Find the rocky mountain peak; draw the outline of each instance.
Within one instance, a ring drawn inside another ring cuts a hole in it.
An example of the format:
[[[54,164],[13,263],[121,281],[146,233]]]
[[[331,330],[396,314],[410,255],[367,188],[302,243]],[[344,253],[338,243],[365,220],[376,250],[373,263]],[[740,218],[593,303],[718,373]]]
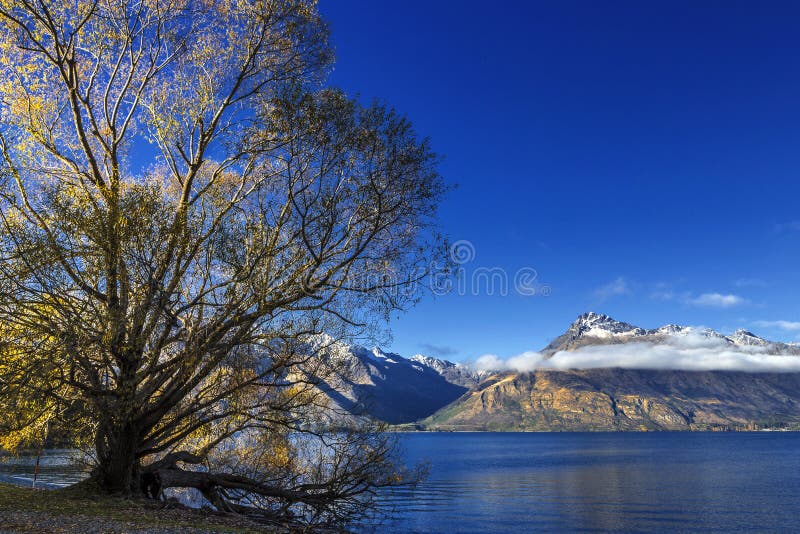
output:
[[[741,328],[728,336],[706,327],[695,327],[670,324],[649,330],[616,320],[607,315],[590,312],[579,316],[566,332],[552,341],[542,352],[547,359],[557,352],[563,350],[575,350],[588,345],[616,344],[634,342],[664,343],[673,338],[695,337],[721,343],[726,343],[744,350],[766,351],[772,354],[789,354],[800,355],[800,345],[790,344],[767,340]]]
[[[664,334],[669,335],[683,333],[687,331],[688,327],[683,326],[675,324],[669,324],[663,326],[656,329],[655,333],[660,334]]]
[[[772,343],[744,329],[739,329],[729,336],[729,337],[734,343],[740,345],[763,346],[771,345]]]
[[[449,361],[420,354],[416,354],[408,358],[409,360],[432,368],[440,372],[445,369],[449,369],[457,366],[457,364]]]
[[[607,315],[593,312],[589,312],[579,316],[575,322],[570,326],[570,332],[576,336],[606,337],[623,334],[638,335],[643,335],[647,333],[644,329],[616,320]]]
[[[477,384],[491,373],[484,371],[474,369],[467,365],[460,363],[454,363],[449,361],[420,354],[409,357],[410,361],[432,369],[450,382],[467,387],[471,387]]]
[[[750,338],[754,338],[763,339],[751,332],[744,329],[737,329],[732,335],[732,337]]]

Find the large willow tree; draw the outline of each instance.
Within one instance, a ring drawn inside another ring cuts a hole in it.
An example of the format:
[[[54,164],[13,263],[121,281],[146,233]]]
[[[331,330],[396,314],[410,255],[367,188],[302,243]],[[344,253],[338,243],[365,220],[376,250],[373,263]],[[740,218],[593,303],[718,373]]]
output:
[[[368,428],[342,428],[332,434],[320,431],[330,414],[316,385],[331,373],[331,359],[316,356],[319,332],[352,332],[391,310],[407,306],[419,295],[415,285],[442,248],[432,226],[434,212],[443,190],[432,153],[404,119],[382,106],[364,107],[321,85],[331,60],[326,27],[310,0],[0,0],[0,437],[7,448],[38,441],[47,428],[90,445],[97,454],[92,480],[103,492],[157,496],[170,487],[198,488],[218,509],[302,514],[315,519],[342,518],[359,509],[363,494],[403,479],[391,457],[391,444]]]

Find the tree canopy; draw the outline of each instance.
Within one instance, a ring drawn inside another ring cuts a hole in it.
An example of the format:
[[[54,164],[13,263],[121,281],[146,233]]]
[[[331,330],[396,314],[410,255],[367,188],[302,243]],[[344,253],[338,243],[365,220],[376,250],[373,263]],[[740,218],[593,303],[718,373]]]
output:
[[[360,418],[343,426],[317,385],[343,370],[319,353],[319,334],[351,335],[414,303],[423,287],[420,283],[443,256],[444,247],[435,227],[435,210],[446,188],[436,170],[436,157],[406,119],[380,103],[365,106],[323,83],[333,60],[326,27],[311,0],[132,0],[58,1],[0,0],[0,443],[10,449],[40,440],[44,428],[52,428],[96,452],[92,481],[103,492],[160,496],[167,487],[196,488],[220,510],[299,516],[312,521],[339,521],[363,511],[364,498],[376,487],[402,482],[405,475],[393,459],[391,440]]]

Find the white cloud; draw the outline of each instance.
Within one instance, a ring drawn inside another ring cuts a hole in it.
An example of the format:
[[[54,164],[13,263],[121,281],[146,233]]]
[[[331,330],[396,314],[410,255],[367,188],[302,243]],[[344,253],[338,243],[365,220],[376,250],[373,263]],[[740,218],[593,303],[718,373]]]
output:
[[[789,331],[800,331],[800,322],[781,320],[769,321],[765,320],[753,321],[754,325],[765,328],[776,328]]]
[[[709,293],[704,293],[697,297],[688,299],[688,303],[695,306],[719,308],[731,308],[748,302],[743,298],[739,296],[731,294]]]
[[[722,339],[710,338],[700,335],[672,336],[665,344],[633,343],[584,347],[573,351],[560,351],[547,360],[537,352],[527,352],[504,360],[494,355],[485,356],[479,369],[492,370],[511,370],[523,372],[539,369],[580,369],[603,368],[658,369],[696,371],[720,370],[758,372],[800,372],[800,356],[766,354],[761,347],[735,347]]]
[[[509,367],[521,372],[533,371],[541,361],[542,357],[540,353],[532,351],[529,351],[508,359],[507,363]]]
[[[627,281],[624,277],[618,277],[617,279],[601,286],[594,291],[594,295],[602,300],[615,296],[630,294],[632,292]]]
[[[774,355],[736,350],[728,346],[707,344],[698,346],[665,344],[657,345],[642,343],[587,347],[571,352],[561,352],[554,355],[547,367],[560,368],[583,368],[616,367],[648,369],[670,369],[694,371],[723,370],[732,370],[758,372],[793,372],[800,371],[800,357],[794,356]]]
[[[487,354],[479,357],[472,366],[474,369],[482,371],[489,371],[512,370],[520,372],[529,372],[541,367],[543,361],[543,357],[540,353],[533,351],[528,351],[504,360],[497,355]]]
[[[510,369],[507,363],[497,356],[492,354],[486,354],[479,357],[472,366],[475,369],[481,371],[492,371]]]

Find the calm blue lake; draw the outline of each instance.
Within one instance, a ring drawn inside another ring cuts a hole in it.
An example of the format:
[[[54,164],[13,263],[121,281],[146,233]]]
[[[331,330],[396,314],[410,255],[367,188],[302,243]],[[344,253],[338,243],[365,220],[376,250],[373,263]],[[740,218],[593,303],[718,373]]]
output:
[[[408,463],[428,462],[430,470],[429,478],[415,489],[394,490],[382,496],[390,516],[382,525],[361,528],[367,532],[416,532],[435,533],[576,531],[673,532],[707,531],[726,532],[800,532],[800,433],[412,433],[399,435]],[[42,460],[39,481],[62,486],[84,477],[86,467],[69,451],[49,451]],[[34,458],[0,458],[0,480],[26,484],[32,479]]]
[[[738,531],[800,531],[800,433],[768,433],[433,433],[403,434],[400,438],[410,462],[427,461],[430,465],[430,478],[414,490],[395,491],[385,497],[394,517],[377,530],[409,532],[450,532],[617,531],[633,532]]]

